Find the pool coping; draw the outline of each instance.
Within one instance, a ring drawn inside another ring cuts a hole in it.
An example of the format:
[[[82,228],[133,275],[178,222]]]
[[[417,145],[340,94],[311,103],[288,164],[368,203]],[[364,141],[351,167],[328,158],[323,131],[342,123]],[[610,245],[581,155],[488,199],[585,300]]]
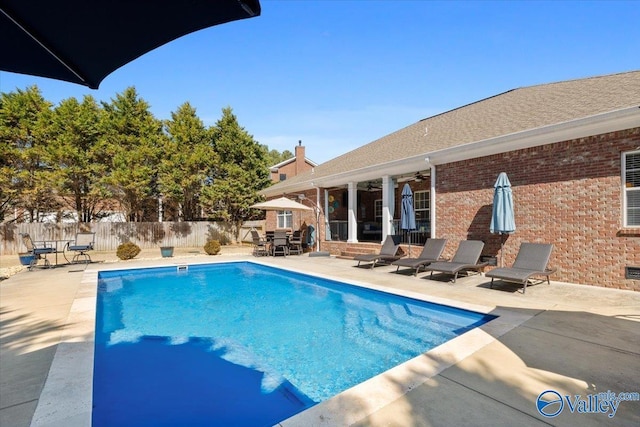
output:
[[[319,425],[338,425],[351,424],[363,419],[472,354],[495,341],[500,337],[532,318],[535,314],[526,314],[507,309],[473,304],[370,283],[316,272],[302,272],[308,275],[420,300],[498,316],[493,320],[469,331],[433,349],[376,376],[275,425],[285,427]],[[256,260],[227,260],[201,262],[195,261],[127,268],[90,270],[84,272],[68,316],[63,334],[55,354],[31,423],[33,427],[57,426],[82,427],[91,425],[95,316],[97,296],[97,280],[99,271],[130,270],[179,266],[239,262],[248,262],[300,273],[297,269]]]

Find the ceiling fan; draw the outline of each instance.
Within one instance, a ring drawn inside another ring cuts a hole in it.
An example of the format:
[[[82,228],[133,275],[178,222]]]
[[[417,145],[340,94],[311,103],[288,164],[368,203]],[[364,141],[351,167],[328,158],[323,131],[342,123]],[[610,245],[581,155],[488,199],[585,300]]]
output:
[[[382,188],[383,187],[376,186],[370,181],[369,181],[366,188],[368,192],[370,192],[376,190],[381,190]]]
[[[414,181],[419,182],[426,180],[427,176],[424,175],[418,171],[414,176],[413,179]]]
[[[425,175],[419,171],[414,174],[410,175],[406,175],[402,176],[397,179],[397,182],[401,182],[414,181],[419,182],[423,181],[427,179],[429,175]]]

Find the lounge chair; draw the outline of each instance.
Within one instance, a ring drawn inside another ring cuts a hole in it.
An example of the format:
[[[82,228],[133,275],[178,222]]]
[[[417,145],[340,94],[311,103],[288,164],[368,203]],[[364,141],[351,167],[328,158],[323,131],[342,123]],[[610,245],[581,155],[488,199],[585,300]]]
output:
[[[263,256],[268,255],[268,250],[267,245],[268,243],[266,239],[261,238],[257,230],[253,229],[252,228],[251,232],[253,244],[253,256]]]
[[[358,261],[357,267],[362,262],[371,262],[370,267],[372,270],[377,263],[390,263],[399,259],[404,255],[398,255],[400,243],[400,236],[394,235],[389,235],[385,240],[378,254],[361,254],[354,257],[354,261]]]
[[[95,232],[81,232],[76,234],[76,238],[74,242],[69,242],[67,249],[70,251],[75,252],[71,262],[74,263],[80,262],[81,256],[86,264],[93,262],[87,252],[94,250],[95,236]]]
[[[416,258],[402,258],[391,263],[393,265],[397,266],[396,273],[400,267],[405,267],[415,269],[414,276],[418,273],[421,268],[439,260],[448,239],[434,239],[428,238],[420,255]]]
[[[470,271],[474,270],[480,272],[480,269],[488,265],[488,262],[478,263],[484,244],[482,241],[472,240],[462,240],[455,254],[451,261],[440,261],[432,263],[424,269],[431,272],[430,279],[434,271],[454,275],[453,282],[454,284],[460,271]]]
[[[22,240],[27,249],[28,253],[32,254],[33,258],[29,265],[28,270],[32,270],[37,264],[38,260],[43,258],[45,267],[50,267],[50,261],[45,257],[49,254],[53,254],[56,253],[56,248],[46,246],[46,243],[42,242],[34,242],[28,233],[21,233]],[[42,243],[41,245],[37,245],[36,243]],[[44,258],[42,257],[44,254]]]
[[[545,276],[548,284],[550,284],[549,276],[557,270],[556,268],[548,269],[547,267],[553,247],[553,244],[531,243],[522,243],[514,263],[512,267],[496,268],[486,273],[485,277],[491,277],[491,282],[490,287],[491,289],[495,279],[519,283],[523,285],[523,295],[526,291],[526,287],[529,281],[532,276]],[[540,282],[544,282],[543,278]]]

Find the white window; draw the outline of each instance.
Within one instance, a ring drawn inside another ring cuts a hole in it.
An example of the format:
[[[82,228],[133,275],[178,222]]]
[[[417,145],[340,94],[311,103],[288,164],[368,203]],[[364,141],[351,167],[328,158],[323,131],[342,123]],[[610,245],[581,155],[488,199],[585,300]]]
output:
[[[292,228],[293,221],[292,220],[292,211],[277,211],[277,228]]]
[[[374,201],[375,222],[381,223],[382,221],[382,199],[379,199]]]
[[[624,226],[629,227],[640,227],[640,151],[623,153],[622,167],[623,173],[623,180],[624,214]]]
[[[427,191],[416,191],[414,194],[414,208],[416,216],[416,222],[422,225],[430,221],[430,214],[429,209],[430,205],[429,194],[431,192]],[[418,224],[416,224],[419,228]]]

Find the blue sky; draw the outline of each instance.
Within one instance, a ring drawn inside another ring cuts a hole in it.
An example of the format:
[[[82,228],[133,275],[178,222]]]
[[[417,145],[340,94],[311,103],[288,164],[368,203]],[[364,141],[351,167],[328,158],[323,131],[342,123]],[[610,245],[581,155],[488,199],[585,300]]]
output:
[[[128,87],[134,85],[158,119],[166,119],[183,103],[189,100],[207,126],[219,120],[222,108],[231,106],[241,125],[260,142],[280,151],[292,149],[302,139],[308,158],[321,163],[424,118],[518,87],[640,69],[640,1],[588,1],[578,2],[542,1],[480,2],[301,0],[261,0],[262,16],[212,27],[171,42],[118,69],[102,82],[99,91],[72,84],[0,71],[0,91],[7,92],[37,84],[46,99],[55,103],[67,98],[92,94],[98,101],[108,101]]]

